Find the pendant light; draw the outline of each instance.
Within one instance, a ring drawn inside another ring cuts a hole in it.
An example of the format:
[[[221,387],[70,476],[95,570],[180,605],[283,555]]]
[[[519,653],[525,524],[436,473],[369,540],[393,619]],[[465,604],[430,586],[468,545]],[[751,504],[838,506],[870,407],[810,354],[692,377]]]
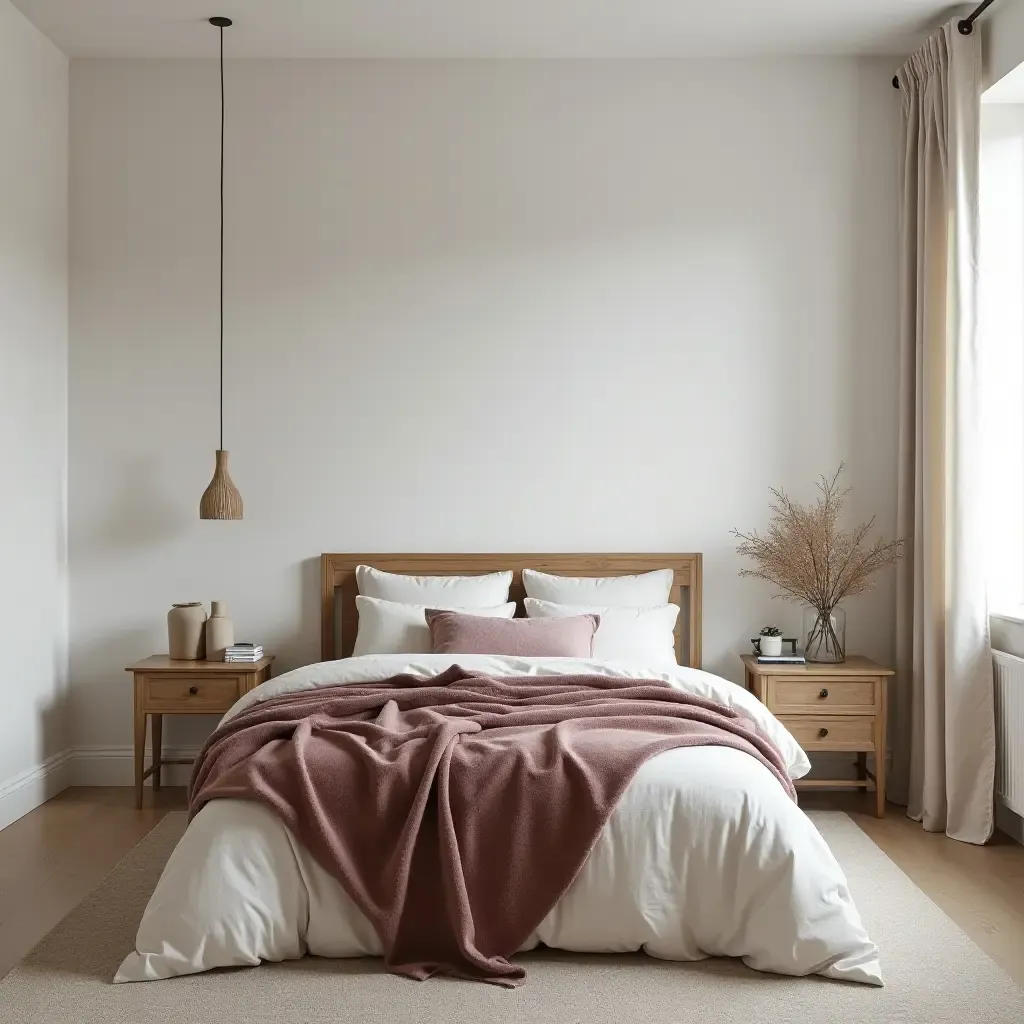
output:
[[[221,109],[220,158],[220,327],[219,340],[220,362],[220,446],[215,454],[215,471],[212,479],[202,496],[200,503],[200,519],[239,520],[243,518],[243,505],[241,496],[231,479],[228,470],[228,452],[224,450],[223,439],[224,353],[224,126],[225,122],[223,29],[232,25],[232,20],[225,17],[211,17],[209,22],[220,31],[220,87]]]

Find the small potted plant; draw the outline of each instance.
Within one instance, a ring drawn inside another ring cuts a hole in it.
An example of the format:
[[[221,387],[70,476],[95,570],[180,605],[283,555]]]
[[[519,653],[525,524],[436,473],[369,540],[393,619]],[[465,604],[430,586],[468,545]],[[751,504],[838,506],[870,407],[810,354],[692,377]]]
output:
[[[764,627],[760,630],[758,647],[760,655],[769,656],[780,656],[782,652],[782,631],[776,626],[770,625]]]

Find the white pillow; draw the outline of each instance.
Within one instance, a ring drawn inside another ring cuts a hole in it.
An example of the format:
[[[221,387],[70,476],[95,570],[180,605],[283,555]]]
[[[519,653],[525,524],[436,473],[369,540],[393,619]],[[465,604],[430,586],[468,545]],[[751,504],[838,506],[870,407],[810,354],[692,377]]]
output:
[[[358,616],[358,630],[352,656],[409,653],[419,654],[432,652],[430,634],[424,612],[429,608],[466,611],[474,615],[510,619],[514,617],[517,605],[513,602],[492,607],[462,607],[449,604],[414,604],[393,602],[360,595],[356,597]]]
[[[625,661],[646,666],[668,666],[677,664],[674,629],[680,610],[679,605],[667,604],[648,608],[568,605],[527,598],[524,603],[528,617],[567,617],[590,613],[599,614],[601,621],[594,638],[593,659],[609,661]]]
[[[357,588],[360,595],[395,602],[419,604],[442,609],[464,609],[493,607],[507,602],[512,578],[512,571],[475,576],[413,576],[388,573],[366,565],[356,567]]]
[[[673,569],[663,569],[637,575],[598,577],[561,577],[530,569],[523,569],[523,580],[528,597],[555,603],[579,605],[587,604],[615,607],[647,608],[666,604],[669,600],[674,577]]]

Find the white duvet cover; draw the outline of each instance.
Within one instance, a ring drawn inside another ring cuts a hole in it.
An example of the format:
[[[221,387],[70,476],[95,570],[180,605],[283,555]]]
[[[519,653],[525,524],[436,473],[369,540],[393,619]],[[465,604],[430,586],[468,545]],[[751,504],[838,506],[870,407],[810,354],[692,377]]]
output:
[[[665,752],[649,760],[635,776],[573,884],[523,948],[539,945],[584,952],[643,950],[658,958],[685,961],[717,955],[739,957],[753,969],[792,975],[819,974],[842,980],[882,985],[877,949],[863,928],[842,871],[825,842],[766,767],[744,752],[724,747],[690,747]],[[320,867],[270,810],[250,801],[213,800],[197,815],[169,859],[139,926],[135,947],[116,972],[115,982],[154,980],[221,967],[297,958],[307,953],[329,957],[380,955],[378,936],[338,883]],[[805,754],[777,719],[741,687],[706,672],[680,667],[661,670],[589,660],[500,658],[488,656],[386,655],[354,658],[305,667],[267,682],[240,700],[226,717],[271,696],[322,686],[378,680],[403,672],[432,677],[454,664],[492,675],[542,675],[576,673],[655,679],[725,704],[745,714],[778,746],[794,779],[810,768]]]

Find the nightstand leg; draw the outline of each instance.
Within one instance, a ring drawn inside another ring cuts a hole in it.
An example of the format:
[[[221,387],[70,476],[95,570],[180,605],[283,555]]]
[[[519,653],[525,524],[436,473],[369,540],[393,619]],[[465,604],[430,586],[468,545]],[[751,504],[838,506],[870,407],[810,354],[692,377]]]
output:
[[[146,732],[147,725],[145,712],[136,707],[135,712],[135,739],[134,744],[135,766],[135,787],[136,807],[141,808],[143,803],[144,763]]]
[[[858,752],[856,755],[856,772],[858,780],[862,781],[866,780],[867,764],[867,756],[865,752]]]
[[[876,816],[882,819],[885,815],[886,773],[887,757],[887,692],[886,679],[879,680],[880,694],[880,709],[875,722],[875,745],[874,768],[876,791]]]
[[[162,732],[163,714],[152,714],[152,762],[153,770],[152,774],[154,791],[159,791],[161,787],[162,743]]]

